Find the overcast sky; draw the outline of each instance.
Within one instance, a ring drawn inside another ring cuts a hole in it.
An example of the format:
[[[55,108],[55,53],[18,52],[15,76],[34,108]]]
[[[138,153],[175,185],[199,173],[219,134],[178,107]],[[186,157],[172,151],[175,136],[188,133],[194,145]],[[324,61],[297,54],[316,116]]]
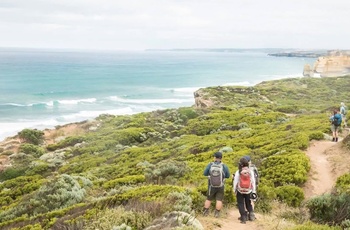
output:
[[[180,48],[288,48],[311,49],[350,49],[350,0],[200,0],[0,0],[0,47],[57,48],[131,50],[157,48],[161,49]]]

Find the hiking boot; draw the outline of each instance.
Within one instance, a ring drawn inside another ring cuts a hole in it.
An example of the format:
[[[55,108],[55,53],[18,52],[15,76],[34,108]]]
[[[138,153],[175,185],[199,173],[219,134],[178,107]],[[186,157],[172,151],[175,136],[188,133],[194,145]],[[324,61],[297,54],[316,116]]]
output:
[[[336,141],[335,140],[334,136],[332,139],[332,142]]]
[[[254,212],[250,212],[248,216],[249,221],[254,221],[256,218]]]
[[[208,208],[204,208],[203,213],[202,211],[203,216],[208,216],[209,214],[209,209]]]
[[[338,142],[338,137],[336,137],[335,140],[335,142]]]
[[[248,216],[244,215],[240,217],[240,223],[245,224],[246,224],[247,217]]]
[[[241,217],[238,217],[238,220],[241,220]],[[245,212],[247,216],[248,214],[247,210],[246,212]]]
[[[215,210],[214,216],[215,218],[219,218],[220,214],[220,210]]]

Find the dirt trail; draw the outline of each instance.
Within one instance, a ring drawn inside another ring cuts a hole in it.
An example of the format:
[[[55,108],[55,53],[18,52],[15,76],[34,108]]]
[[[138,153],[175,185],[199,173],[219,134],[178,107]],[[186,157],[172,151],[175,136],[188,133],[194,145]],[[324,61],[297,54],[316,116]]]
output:
[[[310,158],[311,168],[308,176],[309,180],[305,183],[304,190],[305,198],[307,199],[311,197],[323,194],[331,191],[331,190],[334,185],[336,179],[334,174],[332,172],[332,166],[327,156],[326,151],[340,142],[322,141],[313,141],[310,145],[305,154]]]
[[[210,217],[198,217],[198,219],[202,224],[204,226],[205,230],[231,230],[235,229],[240,230],[258,230],[264,229],[260,226],[259,228],[259,218],[261,218],[261,214],[256,214],[256,216],[257,220],[253,221],[249,221],[248,220],[246,224],[241,224],[239,220],[238,221],[238,217],[240,217],[239,212],[237,208],[232,208],[228,210],[225,211],[228,213],[221,213],[224,215],[220,218]]]

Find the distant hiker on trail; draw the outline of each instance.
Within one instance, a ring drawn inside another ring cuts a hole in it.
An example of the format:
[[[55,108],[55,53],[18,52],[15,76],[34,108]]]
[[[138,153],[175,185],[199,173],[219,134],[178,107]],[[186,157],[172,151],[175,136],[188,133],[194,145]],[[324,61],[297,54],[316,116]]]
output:
[[[235,174],[233,186],[233,189],[236,195],[240,217],[241,223],[245,224],[247,220],[251,220],[251,221],[255,220],[255,216],[252,205],[251,200],[251,194],[256,194],[256,185],[255,180],[254,173],[249,167],[249,161],[244,157],[240,159],[238,169]],[[248,214],[246,211],[247,208]]]
[[[211,204],[211,200],[216,200],[216,208],[214,216],[218,218],[220,215],[220,209],[221,211],[223,205],[224,191],[224,185],[225,179],[230,177],[230,173],[228,168],[227,165],[223,164],[222,161],[222,153],[217,151],[214,155],[214,162],[209,163],[206,167],[203,175],[208,177],[208,187],[207,198],[204,204],[203,216],[204,214],[206,217],[209,213],[209,209]]]
[[[345,102],[341,102],[340,111],[341,117],[342,115],[342,119],[344,122],[344,127],[347,127],[346,119],[347,109],[344,103]]]
[[[333,114],[330,118],[331,124],[331,129],[333,138],[332,140],[333,142],[337,142],[338,140],[338,131],[341,126],[342,120],[342,118],[341,113],[340,115],[336,109],[335,111],[334,109]]]

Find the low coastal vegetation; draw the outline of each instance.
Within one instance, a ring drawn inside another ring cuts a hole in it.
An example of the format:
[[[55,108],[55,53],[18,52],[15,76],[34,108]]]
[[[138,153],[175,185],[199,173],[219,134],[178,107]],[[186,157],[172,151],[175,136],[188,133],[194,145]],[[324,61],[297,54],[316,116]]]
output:
[[[201,108],[194,106],[121,116],[101,115],[94,120],[80,123],[85,132],[63,138],[57,138],[48,144],[43,131],[26,129],[18,133],[17,138],[21,140],[18,148],[0,147],[1,156],[7,157],[10,162],[9,166],[3,168],[0,174],[0,229],[142,229],[151,228],[160,216],[174,213],[179,216],[186,212],[190,217],[182,216],[179,229],[196,229],[193,219],[202,209],[208,182],[202,175],[205,167],[213,158],[213,153],[220,150],[225,154],[223,159],[233,174],[237,168],[237,163],[242,156],[251,155],[260,171],[261,177],[256,205],[256,212],[267,213],[272,210],[274,202],[280,202],[296,209],[307,208],[310,215],[310,219],[297,218],[295,229],[338,229],[350,227],[350,172],[338,178],[334,192],[305,201],[302,186],[306,182],[310,166],[309,158],[304,153],[310,141],[328,139],[330,132],[328,119],[332,110],[339,107],[341,100],[350,98],[350,76],[335,78],[295,78],[264,82],[252,87],[211,87],[199,90],[196,95],[213,103],[213,107]],[[234,206],[236,201],[232,193],[231,178],[225,182],[226,207]],[[348,137],[344,139],[344,148],[350,149],[350,141]],[[293,215],[288,215],[291,220]]]

